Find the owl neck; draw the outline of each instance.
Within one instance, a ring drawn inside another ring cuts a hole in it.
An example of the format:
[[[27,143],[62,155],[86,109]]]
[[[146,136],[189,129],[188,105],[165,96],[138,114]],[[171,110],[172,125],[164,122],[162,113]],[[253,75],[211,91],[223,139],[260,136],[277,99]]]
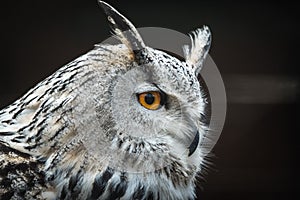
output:
[[[91,165],[92,160],[89,160],[88,156],[86,155],[81,166],[75,166],[66,170],[57,171],[50,183],[55,189],[55,194],[58,199],[120,199],[118,198],[130,199],[194,199],[194,184],[195,174],[193,169],[187,169],[179,162],[174,162],[167,166],[152,172],[136,173],[124,171],[120,171],[109,166],[102,166],[100,169],[99,166]],[[46,191],[45,194],[50,195]]]
[[[119,150],[115,149],[115,153],[103,160],[100,160],[89,154],[84,149],[80,143],[75,143],[66,147],[69,156],[65,156],[63,151],[50,158],[46,166],[46,176],[53,194],[60,199],[116,199],[120,198],[129,199],[169,199],[171,194],[172,199],[194,199],[194,181],[197,169],[196,167],[186,164],[179,158],[167,151],[166,144],[152,144],[148,141],[140,140],[135,140],[132,138],[119,138],[114,140],[112,148],[119,147]],[[44,191],[45,198],[50,195],[49,191]],[[155,165],[153,163],[156,158]]]

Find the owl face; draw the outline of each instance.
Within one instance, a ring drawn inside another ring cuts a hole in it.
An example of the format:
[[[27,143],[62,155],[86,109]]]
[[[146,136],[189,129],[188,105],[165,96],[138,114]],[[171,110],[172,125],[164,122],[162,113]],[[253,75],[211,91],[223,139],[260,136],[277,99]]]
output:
[[[99,89],[97,85],[91,85],[98,95],[98,99],[110,99],[105,102],[100,101],[97,110],[101,128],[90,134],[85,134],[86,139],[85,145],[96,158],[108,155],[105,159],[110,167],[124,171],[131,169],[135,172],[145,171],[155,171],[175,161],[181,160],[195,168],[199,167],[202,159],[199,144],[206,129],[205,124],[201,122],[201,116],[205,116],[205,98],[201,91],[201,86],[197,78],[209,48],[211,39],[209,29],[205,27],[197,30],[191,35],[191,47],[184,47],[185,58],[181,59],[162,51],[146,46],[136,28],[124,17],[113,8],[103,2],[102,6],[106,14],[110,25],[116,37],[123,44],[102,46],[92,52],[91,55],[107,55],[101,58],[103,63],[108,67],[103,70],[103,66],[98,66],[96,70],[100,71],[99,81],[104,88]],[[108,138],[98,137],[99,132]],[[99,149],[99,145],[107,147]]]
[[[161,51],[150,48],[146,48],[141,52],[139,56],[143,57],[143,63],[139,63],[117,79],[117,83],[113,90],[112,107],[115,124],[118,133],[124,136],[130,136],[133,140],[144,141],[149,141],[165,143],[168,150],[182,155],[189,154],[189,148],[197,134],[201,129],[200,117],[204,110],[204,103],[201,95],[199,83],[194,73],[186,62],[180,60]]]

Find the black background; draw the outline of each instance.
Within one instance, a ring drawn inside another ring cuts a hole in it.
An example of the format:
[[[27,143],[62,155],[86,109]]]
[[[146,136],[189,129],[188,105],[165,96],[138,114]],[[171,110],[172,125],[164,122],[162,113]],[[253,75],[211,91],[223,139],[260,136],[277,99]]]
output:
[[[295,199],[295,195],[299,189],[299,166],[298,162],[299,142],[299,118],[296,114],[299,109],[299,85],[298,62],[299,34],[297,16],[298,9],[296,5],[286,1],[277,3],[253,1],[249,2],[193,1],[110,1],[109,2],[132,21],[138,27],[146,27],[151,26],[169,28],[185,33],[205,24],[211,28],[213,35],[213,41],[210,53],[223,76],[228,98],[228,111],[224,129],[210,159],[214,163],[205,177],[205,181],[199,181],[201,186],[197,191],[198,199],[208,200],[215,199],[229,200],[242,199]],[[94,44],[100,42],[109,36],[109,29],[102,11],[98,6],[96,0],[61,0],[41,1],[27,0],[1,3],[1,30],[0,101],[1,108],[11,103],[40,81],[71,60],[93,48]]]

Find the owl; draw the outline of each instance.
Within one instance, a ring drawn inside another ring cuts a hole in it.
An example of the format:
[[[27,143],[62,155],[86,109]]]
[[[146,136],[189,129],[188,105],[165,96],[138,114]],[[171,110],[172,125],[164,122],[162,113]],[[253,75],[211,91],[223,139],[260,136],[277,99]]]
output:
[[[100,44],[90,51],[64,66],[31,89],[23,96],[10,105],[0,111],[0,199],[99,199],[103,200],[122,199],[153,199],[172,200],[195,199],[195,181],[202,168],[204,157],[200,145],[208,126],[205,122],[208,95],[203,92],[203,86],[197,79],[211,44],[211,34],[208,27],[199,28],[190,35],[192,45],[184,47],[185,58],[181,58],[163,51],[146,46],[141,36],[132,23],[107,3],[98,1],[105,13],[115,38],[119,40],[119,44]]]

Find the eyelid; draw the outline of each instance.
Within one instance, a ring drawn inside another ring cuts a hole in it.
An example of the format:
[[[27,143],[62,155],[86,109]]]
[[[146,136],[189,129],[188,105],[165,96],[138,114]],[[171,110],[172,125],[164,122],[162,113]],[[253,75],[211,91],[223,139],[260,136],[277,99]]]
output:
[[[139,94],[150,91],[157,92],[161,92],[159,88],[155,86],[157,85],[149,83],[145,83],[140,85],[135,89],[135,93],[138,94]]]

